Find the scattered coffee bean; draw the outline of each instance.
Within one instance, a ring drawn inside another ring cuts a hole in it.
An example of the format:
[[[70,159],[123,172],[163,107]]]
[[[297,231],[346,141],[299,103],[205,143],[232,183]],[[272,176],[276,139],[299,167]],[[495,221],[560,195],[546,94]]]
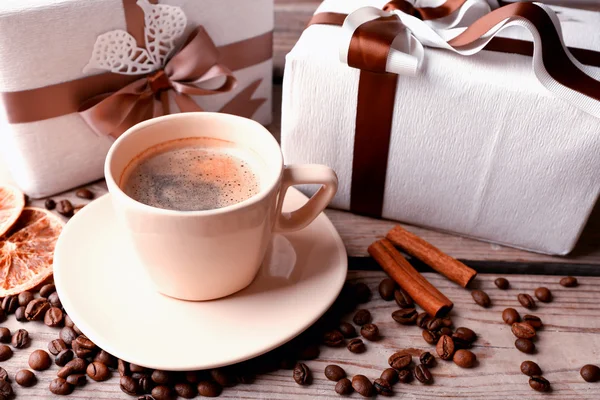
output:
[[[361,326],[365,325],[371,322],[372,319],[371,314],[368,310],[364,309],[359,309],[355,314],[353,318],[353,321],[356,325]]]
[[[346,377],[346,374],[344,370],[340,366],[336,365],[329,365],[325,367],[324,373],[327,378],[328,379],[332,381],[337,381],[336,382]]]
[[[13,354],[13,353],[10,347],[4,344],[1,344],[0,347],[0,361],[5,361],[11,358]]]
[[[86,375],[84,374],[71,374],[73,375],[69,375],[66,379],[67,383],[68,383],[74,386],[83,386],[87,381]]]
[[[359,304],[366,303],[371,299],[372,293],[368,286],[362,282],[358,283],[354,286],[354,291],[356,296],[356,300],[357,300]]]
[[[199,382],[200,378],[198,371],[188,371],[184,373],[184,378],[186,382],[195,384]]]
[[[117,362],[118,367],[117,368],[120,376],[129,376],[130,374],[130,364],[120,359],[118,359]]]
[[[143,393],[150,393],[152,390],[156,385],[148,375],[143,375],[138,378],[138,384],[139,390]],[[136,378],[132,376],[134,379]]]
[[[360,339],[359,338],[355,338],[355,339],[350,340],[347,346],[348,350],[353,353],[358,354],[363,353],[367,350],[366,349],[364,342]]]
[[[435,332],[427,330],[423,330],[422,333],[423,338],[428,344],[435,345],[439,340],[439,335]]]
[[[75,373],[82,373],[86,372],[87,365],[87,361],[81,358],[74,358],[73,360],[69,361],[66,365],[66,367],[68,367]]]
[[[74,324],[71,318],[66,314],[65,315],[65,326],[73,328]]]
[[[388,301],[393,300],[394,298],[394,292],[397,288],[397,284],[393,280],[389,278],[385,278],[380,282],[379,287],[379,293],[382,299]]]
[[[48,298],[50,294],[54,293],[56,290],[56,288],[54,284],[50,283],[51,284],[47,284],[41,287],[39,291],[41,297]]]
[[[439,331],[440,335],[444,335],[451,336],[453,335],[453,333],[452,329],[444,326],[445,327],[440,328]]]
[[[352,388],[358,393],[364,397],[370,397],[373,392],[373,386],[370,380],[366,376],[362,375],[357,375],[352,378]]]
[[[441,318],[434,318],[430,320],[427,325],[427,329],[431,331],[439,331],[443,326],[443,322]]]
[[[9,329],[5,327],[0,327],[0,343],[10,343],[11,341],[11,333]]]
[[[136,380],[129,376],[122,376],[120,379],[120,387],[123,392],[131,396],[135,396],[135,395],[139,394],[138,382]],[[217,385],[216,382],[215,385]]]
[[[50,307],[50,305],[45,298],[37,298],[28,303],[25,309],[25,318],[29,321],[42,320],[46,312]]]
[[[71,202],[70,201],[65,199],[66,200],[62,200],[57,204],[56,209],[58,213],[66,217],[72,217],[74,212],[74,208]]]
[[[62,308],[62,304],[59,297],[57,292],[53,292],[48,298],[48,302],[50,303],[51,307]]]
[[[298,356],[298,359],[303,360],[312,360],[318,358],[320,354],[320,349],[318,345],[316,344],[309,344],[307,345],[302,347],[300,351],[297,356]],[[293,369],[293,365],[292,364],[289,369]]]
[[[410,295],[402,289],[400,288],[399,288],[395,290],[394,294],[394,298],[397,304],[400,308],[414,308],[414,302]]]
[[[484,291],[480,290],[475,290],[471,292],[471,293],[473,300],[479,305],[485,308],[490,307],[491,303],[491,301],[488,295]]]
[[[205,397],[218,397],[222,391],[222,387],[218,383],[208,380],[204,380],[199,382],[197,386],[198,394]]]
[[[23,329],[19,329],[19,330],[15,332],[12,336],[11,343],[14,348],[21,349],[26,347],[29,345],[30,341],[29,335],[27,330]]]
[[[142,366],[136,364],[130,363],[129,365],[129,369],[131,373],[149,374],[151,371],[149,369]]]
[[[517,295],[517,297],[520,304],[524,307],[528,309],[532,309],[536,307],[533,297],[528,294],[522,293]]]
[[[91,200],[94,198],[94,194],[89,190],[85,188],[83,188],[76,191],[76,196],[83,199]]]
[[[419,359],[421,364],[425,365],[427,367],[432,367],[435,363],[435,357],[429,352],[424,352],[420,355]]]
[[[392,385],[396,384],[398,381],[398,373],[395,369],[391,368],[386,368],[382,373],[380,377],[382,379],[384,379]]]
[[[534,376],[529,379],[529,384],[531,388],[537,391],[542,392],[546,392],[550,390],[550,382],[544,378],[540,376]]]
[[[426,329],[428,324],[431,319],[431,318],[427,313],[423,312],[424,313],[419,313],[416,320],[416,325],[422,329]]]
[[[538,317],[534,315],[532,315],[527,314],[523,316],[522,322],[527,324],[534,328],[536,330],[542,329],[543,325],[542,320]]]
[[[94,361],[102,363],[108,367],[113,369],[117,368],[117,359],[109,353],[103,350],[101,350],[94,356]]]
[[[339,330],[345,338],[353,338],[357,336],[357,333],[355,327],[351,324],[346,322],[342,322],[339,327]]]
[[[170,400],[174,398],[174,393],[170,387],[161,385],[162,386],[157,386],[153,388],[151,393],[152,397],[156,400]]]
[[[547,303],[552,301],[552,296],[551,292],[548,288],[544,287],[540,287],[535,290],[534,294],[537,299],[542,302]]]
[[[169,372],[161,370],[154,370],[151,375],[152,381],[159,385],[166,385],[170,384],[172,380],[172,376]],[[216,369],[214,375],[211,370],[211,374],[217,377],[216,381],[224,386],[229,386],[229,382],[233,380],[226,372],[224,369]]]
[[[515,342],[515,347],[520,351],[527,354],[533,354],[535,351],[535,345],[531,340],[522,338],[518,338]]]
[[[29,387],[33,386],[36,382],[37,380],[35,374],[29,370],[23,369],[24,370],[19,370],[15,375],[15,380],[18,385],[25,387]]]
[[[392,386],[389,382],[384,379],[379,378],[374,381],[373,386],[373,387],[378,394],[384,396],[393,396],[393,393]]]
[[[415,324],[418,314],[414,308],[407,308],[403,309],[397,310],[392,313],[392,318],[398,323],[405,325],[411,325]]]
[[[189,383],[177,383],[174,387],[176,394],[182,398],[191,399],[197,396],[197,390],[196,386]]]
[[[55,364],[58,366],[62,367],[66,365],[67,363],[73,359],[74,355],[73,351],[69,349],[65,349],[56,355],[55,360]]]
[[[536,336],[536,332],[534,328],[530,325],[523,322],[519,322],[521,323],[516,323],[512,324],[511,329],[512,332],[517,338],[530,339],[534,338]]]
[[[293,371],[293,378],[295,382],[299,385],[307,385],[310,383],[311,379],[311,374],[309,368],[303,363],[297,363]]]
[[[398,371],[398,378],[399,382],[404,383],[410,383],[413,379],[413,375],[412,370],[409,369],[406,369]]]
[[[38,371],[47,370],[52,364],[51,358],[48,353],[43,350],[39,349],[32,352],[29,357],[28,362],[31,369]]]
[[[97,348],[95,344],[89,339],[84,335],[79,335],[72,343],[72,349],[76,356],[81,358],[85,358],[89,357],[93,355]]]
[[[523,361],[520,366],[520,369],[522,373],[528,376],[538,376],[542,374],[542,372],[539,366],[539,365],[532,361]]]
[[[365,324],[361,329],[361,335],[366,339],[370,341],[377,341],[379,338],[379,330],[376,324]]]
[[[47,199],[46,199],[44,204],[46,209],[49,210],[54,210],[56,207],[56,203],[53,199],[49,198]]]
[[[107,366],[102,363],[96,361],[89,364],[86,369],[86,372],[89,377],[95,381],[105,381],[111,377],[110,371]]]
[[[412,357],[409,353],[400,351],[402,352],[397,352],[391,355],[388,360],[388,364],[393,368],[397,370],[401,370],[409,366],[412,361]]]
[[[61,309],[56,307],[50,307],[46,312],[44,318],[44,323],[48,326],[52,327],[56,327],[61,326],[64,320],[64,316],[63,313]]]
[[[210,370],[210,374],[213,380],[223,387],[229,387],[234,386],[237,382],[235,375],[231,373],[231,370],[226,368],[217,368]],[[164,377],[160,378],[164,381]],[[154,380],[154,373],[153,378]]]
[[[444,360],[451,360],[454,354],[455,350],[454,342],[452,338],[446,335],[442,335],[439,340],[436,347],[436,351],[440,358]]]
[[[584,366],[580,369],[580,374],[585,381],[588,382],[598,382],[600,379],[600,369],[598,366],[589,364]]]
[[[504,310],[502,314],[502,318],[505,323],[509,325],[511,325],[521,320],[518,311],[513,308],[508,308]]]
[[[66,350],[67,350],[67,346],[66,345],[62,339],[55,339],[48,343],[48,351],[53,355],[58,355],[61,351]]]
[[[68,383],[67,383],[65,379],[61,378],[57,378],[50,382],[49,389],[53,394],[58,395],[68,395],[72,393],[74,386]]]
[[[7,371],[4,368],[0,367],[0,380],[4,380],[8,381],[9,379]]]
[[[337,382],[335,389],[336,393],[337,393],[341,395],[349,395],[353,390],[352,384],[350,380],[346,378],[344,378]]]
[[[34,295],[31,292],[27,291],[23,291],[25,292],[21,292],[18,296],[18,302],[20,306],[26,306],[34,299]]]
[[[468,350],[461,349],[456,351],[453,357],[453,360],[455,364],[462,368],[471,368],[475,365],[476,359],[475,354]]]
[[[5,314],[9,314],[14,313],[19,306],[19,304],[17,296],[11,295],[9,295],[2,300],[1,306]]]
[[[25,315],[26,306],[19,306],[15,312],[15,317],[17,321],[22,322],[26,322],[27,320],[26,316]]]
[[[421,364],[415,367],[414,371],[414,375],[416,379],[420,382],[424,384],[428,384],[432,383],[433,378],[430,372],[427,367]]]
[[[564,287],[576,287],[578,284],[578,279],[572,276],[567,276],[569,277],[565,277],[560,280],[560,285]]]
[[[333,331],[329,331],[324,334],[323,341],[326,346],[333,347],[339,347],[343,345],[344,345],[344,336],[337,330],[331,330]]]
[[[13,392],[12,385],[7,380],[3,380],[1,381],[0,382],[0,397],[1,399],[5,399],[7,400],[12,398],[14,393]]]
[[[502,290],[504,290],[508,289],[509,285],[509,281],[507,279],[500,277],[501,278],[497,278],[494,282],[497,287]]]
[[[476,333],[472,330],[468,328],[464,327],[461,327],[457,328],[454,334],[461,339],[469,343],[472,343],[476,341],[477,337]]]

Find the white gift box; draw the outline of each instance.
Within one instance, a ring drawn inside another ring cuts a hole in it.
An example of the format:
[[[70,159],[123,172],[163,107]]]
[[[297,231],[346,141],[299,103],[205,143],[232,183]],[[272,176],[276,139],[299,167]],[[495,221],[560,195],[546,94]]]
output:
[[[1,0],[0,5],[0,93],[34,90],[102,73],[107,71],[83,71],[91,57],[97,37],[115,29],[127,30],[123,1],[131,0],[27,0]],[[77,112],[45,119],[18,123],[10,122],[5,112],[0,112],[2,119],[0,138],[0,154],[5,160],[17,185],[30,196],[36,198],[52,195],[103,177],[103,162],[114,138],[95,134]],[[176,42],[180,45],[196,27],[203,26],[216,46],[220,47],[263,35],[269,36],[273,29],[273,0],[159,0],[159,4],[180,7],[187,18],[186,30]],[[217,111],[253,83],[260,81],[251,98],[265,100],[251,117],[264,125],[271,123],[272,67],[271,58],[233,72],[238,84],[232,91],[208,96],[191,96],[205,111]],[[171,112],[178,112],[171,98]],[[249,48],[243,51],[255,51]]]
[[[482,240],[549,254],[567,254],[572,250],[600,194],[600,120],[557,97],[540,84],[532,68],[532,56],[486,51],[468,57],[460,56],[449,51],[425,47],[425,65],[417,77],[400,76],[397,85],[382,212],[384,218],[432,228]],[[297,44],[287,56],[283,91],[282,146],[287,163],[323,163],[332,167],[339,175],[339,190],[332,207],[350,210],[350,202],[359,79],[360,71],[340,62],[340,46],[344,39],[343,29],[338,26],[312,25],[305,30]],[[600,51],[600,13],[567,8],[554,7],[561,21],[566,46]],[[388,0],[325,0],[317,11],[348,14],[364,6],[384,7]],[[511,27],[501,32],[499,36],[532,41],[527,30]],[[599,80],[600,68],[590,67],[585,70]],[[312,193],[313,188],[304,188],[305,192]]]

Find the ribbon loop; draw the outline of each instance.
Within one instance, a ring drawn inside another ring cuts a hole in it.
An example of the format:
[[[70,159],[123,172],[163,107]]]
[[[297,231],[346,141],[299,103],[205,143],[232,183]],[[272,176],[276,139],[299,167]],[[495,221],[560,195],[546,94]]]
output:
[[[153,93],[158,93],[162,91],[170,89],[172,86],[170,81],[168,77],[163,69],[162,69],[147,77],[149,86]]]

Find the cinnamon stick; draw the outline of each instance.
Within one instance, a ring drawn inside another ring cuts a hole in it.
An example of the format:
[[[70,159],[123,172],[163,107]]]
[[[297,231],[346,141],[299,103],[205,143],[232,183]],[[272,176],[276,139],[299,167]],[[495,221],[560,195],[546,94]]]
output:
[[[369,254],[375,259],[386,273],[403,289],[404,289],[421,308],[430,315],[435,316],[443,315],[450,311],[453,307],[453,303],[438,290],[417,271],[409,263],[387,239],[383,239],[371,244],[368,249]]]
[[[437,248],[416,235],[406,230],[399,226],[395,226],[386,236],[393,244],[399,247],[408,254],[420,260],[450,280],[466,288],[478,273],[454,258],[446,254]]]

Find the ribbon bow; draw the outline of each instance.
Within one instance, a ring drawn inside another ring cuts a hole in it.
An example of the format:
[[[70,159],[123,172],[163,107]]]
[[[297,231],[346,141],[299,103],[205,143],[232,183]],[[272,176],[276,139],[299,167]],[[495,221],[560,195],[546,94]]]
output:
[[[204,111],[190,96],[195,95],[200,96],[217,94],[231,91],[238,84],[232,72],[225,66],[218,63],[219,51],[203,27],[198,27],[192,32],[183,46],[162,68],[129,84],[117,91],[96,96],[84,102],[79,109],[80,114],[95,133],[102,135],[109,135],[116,138],[132,126],[147,119],[169,114],[169,93],[173,93],[175,102],[182,112]],[[217,88],[211,89],[202,87],[210,82],[220,82]]]

